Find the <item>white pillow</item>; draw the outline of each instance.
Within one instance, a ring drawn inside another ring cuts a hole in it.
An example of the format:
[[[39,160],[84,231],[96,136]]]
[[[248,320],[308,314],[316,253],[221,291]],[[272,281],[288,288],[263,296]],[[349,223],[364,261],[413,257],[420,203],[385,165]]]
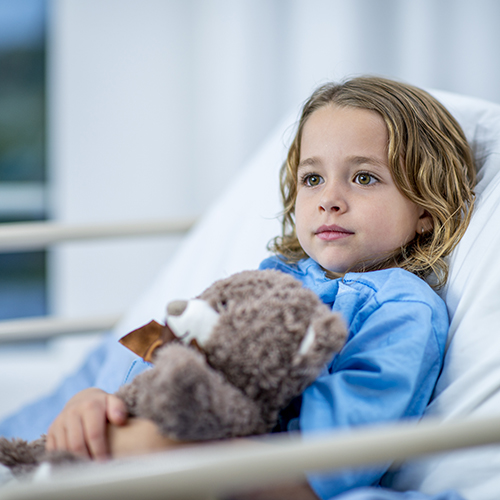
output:
[[[479,180],[476,190],[478,196],[477,205],[467,232],[452,256],[449,281],[443,293],[449,311],[451,323],[444,366],[431,403],[428,408],[427,415],[441,418],[445,421],[460,417],[500,416],[500,261],[499,257],[500,241],[500,106],[480,100],[441,92],[432,93],[448,108],[461,124],[474,149],[478,164]],[[406,464],[393,480],[393,487],[402,490],[418,490],[431,495],[447,489],[455,489],[469,500],[497,499],[500,491],[500,446],[488,446],[467,451],[448,453]]]

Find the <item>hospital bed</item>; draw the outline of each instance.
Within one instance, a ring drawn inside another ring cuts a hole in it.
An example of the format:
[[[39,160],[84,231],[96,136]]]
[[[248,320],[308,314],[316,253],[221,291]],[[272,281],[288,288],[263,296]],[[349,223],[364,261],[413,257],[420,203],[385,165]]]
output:
[[[31,484],[6,485],[0,492],[0,498],[18,499],[45,498],[136,498],[147,492],[148,498],[211,498],[253,484],[266,484],[293,477],[301,477],[304,471],[330,469],[370,464],[378,461],[395,460],[399,463],[391,484],[398,490],[418,490],[430,495],[452,488],[469,500],[497,499],[500,491],[500,445],[500,406],[500,230],[500,106],[476,99],[435,91],[435,95],[458,119],[473,147],[478,166],[477,205],[469,229],[450,259],[450,279],[441,293],[448,306],[451,322],[444,367],[425,417],[420,424],[402,423],[363,429],[344,434],[332,434],[305,441],[296,436],[282,436],[257,440],[249,447],[240,448],[224,443],[98,465],[94,464]],[[165,304],[175,298],[193,296],[217,279],[241,270],[255,268],[266,255],[266,243],[281,230],[276,216],[279,212],[278,170],[284,158],[291,125],[297,117],[289,116],[281,124],[215,205],[186,235],[178,251],[136,303],[111,329],[116,338],[153,319],[162,321]],[[94,328],[109,327],[113,318],[95,322]],[[13,324],[0,326],[5,337],[11,337]],[[78,325],[69,325],[68,331],[78,330]],[[191,223],[187,222],[178,230],[187,229]],[[63,325],[59,324],[58,334],[64,333]]]

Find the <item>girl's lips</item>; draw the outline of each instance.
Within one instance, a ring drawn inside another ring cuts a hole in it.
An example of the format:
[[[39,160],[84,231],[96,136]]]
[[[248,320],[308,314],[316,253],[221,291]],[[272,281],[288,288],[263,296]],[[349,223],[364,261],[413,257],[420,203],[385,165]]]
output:
[[[315,234],[322,240],[326,241],[330,241],[339,239],[347,237],[354,234],[353,232],[345,229],[339,226],[333,225],[323,225],[316,230]]]

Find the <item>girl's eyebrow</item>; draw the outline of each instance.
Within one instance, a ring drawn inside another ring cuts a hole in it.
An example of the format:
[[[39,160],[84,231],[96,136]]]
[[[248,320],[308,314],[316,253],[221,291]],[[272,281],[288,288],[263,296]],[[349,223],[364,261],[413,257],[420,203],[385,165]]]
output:
[[[314,166],[318,165],[319,161],[315,158],[313,157],[311,158],[307,158],[299,162],[297,169],[308,166]]]
[[[372,156],[367,156],[355,155],[347,158],[347,162],[356,166],[357,165],[370,164],[379,167],[388,168],[388,162]],[[297,169],[298,170],[305,167],[315,167],[322,162],[315,157],[311,157],[303,160],[299,162]]]
[[[388,162],[372,156],[352,156],[347,159],[349,163],[356,165],[369,164],[380,167],[388,168]]]

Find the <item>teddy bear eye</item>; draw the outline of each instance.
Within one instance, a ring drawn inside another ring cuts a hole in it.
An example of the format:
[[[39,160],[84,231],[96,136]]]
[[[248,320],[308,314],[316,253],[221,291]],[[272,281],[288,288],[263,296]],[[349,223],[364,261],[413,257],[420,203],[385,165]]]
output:
[[[223,299],[217,302],[216,307],[217,311],[224,311],[227,307],[227,301]]]

